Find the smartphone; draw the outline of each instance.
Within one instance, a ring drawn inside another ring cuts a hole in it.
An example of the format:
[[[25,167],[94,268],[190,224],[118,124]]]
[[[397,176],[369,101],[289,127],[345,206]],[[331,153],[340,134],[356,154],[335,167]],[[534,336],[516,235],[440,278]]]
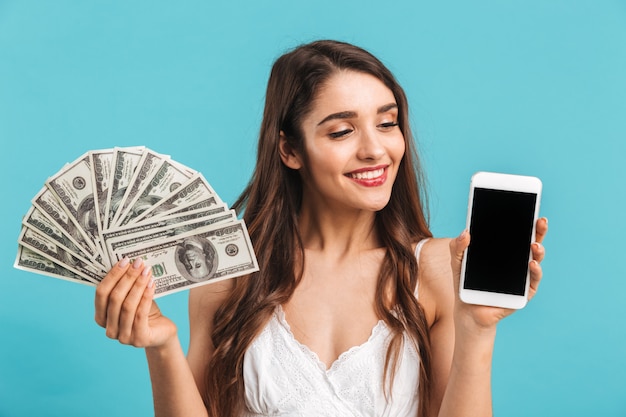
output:
[[[527,304],[529,284],[529,263],[532,259],[531,244],[535,238],[535,230],[538,217],[542,187],[542,182],[536,177],[486,172],[477,172],[471,178],[467,220],[467,225],[471,238],[470,243],[463,256],[460,281],[460,299],[466,303],[516,309],[522,308]]]

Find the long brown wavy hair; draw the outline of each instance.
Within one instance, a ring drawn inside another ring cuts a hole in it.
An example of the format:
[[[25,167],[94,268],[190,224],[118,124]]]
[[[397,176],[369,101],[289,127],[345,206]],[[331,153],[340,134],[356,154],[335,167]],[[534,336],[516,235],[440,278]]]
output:
[[[419,415],[425,417],[429,406],[431,359],[428,325],[424,312],[414,295],[417,283],[418,267],[412,247],[419,240],[431,236],[424,211],[424,183],[409,125],[406,95],[389,70],[375,57],[363,49],[343,42],[323,40],[300,46],[277,59],[273,66],[267,86],[265,107],[260,131],[256,166],[249,183],[233,206],[244,218],[257,254],[260,271],[249,276],[235,280],[233,293],[215,314],[212,340],[216,349],[207,368],[205,402],[212,417],[236,416],[242,411],[244,394],[243,365],[245,352],[277,307],[290,299],[303,274],[304,249],[297,219],[302,199],[302,182],[298,172],[287,167],[282,163],[279,152],[279,138],[282,130],[292,148],[304,155],[304,139],[300,124],[310,110],[317,93],[332,75],[341,70],[352,70],[372,75],[381,81],[393,92],[399,111],[398,122],[405,139],[406,150],[400,165],[389,203],[375,215],[375,228],[387,250],[378,277],[375,305],[377,315],[386,322],[393,334],[386,356],[384,382],[393,380],[405,333],[409,335],[420,355],[419,384]],[[387,383],[386,394],[391,391]]]

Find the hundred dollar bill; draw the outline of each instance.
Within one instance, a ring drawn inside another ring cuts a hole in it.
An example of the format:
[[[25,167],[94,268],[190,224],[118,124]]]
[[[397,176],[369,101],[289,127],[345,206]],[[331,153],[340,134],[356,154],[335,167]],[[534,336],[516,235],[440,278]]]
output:
[[[145,187],[135,197],[135,201],[129,205],[125,213],[122,213],[116,221],[116,225],[123,226],[130,223],[135,218],[185,183],[190,179],[189,169],[174,161],[170,160],[166,160],[146,183]]]
[[[127,252],[135,248],[143,247],[148,244],[171,238],[207,226],[220,223],[234,222],[237,218],[234,210],[230,210],[208,217],[193,219],[171,225],[167,225],[149,230],[137,231],[133,233],[113,238],[107,239],[106,244],[106,248],[111,258],[111,263],[116,262],[114,255],[116,252],[123,251]]]
[[[126,251],[122,250],[115,253],[116,259],[127,257],[132,261],[140,257],[151,267],[156,288],[155,297],[190,288],[252,273],[258,270],[258,265],[244,222],[240,220],[232,223],[207,226],[165,241],[152,242],[147,246]]]
[[[46,186],[32,199],[32,204],[46,217],[51,221],[59,226],[59,227],[75,244],[81,248],[83,252],[93,257],[97,257],[99,254],[94,245],[82,231],[80,226],[76,222],[63,208],[59,201]]]
[[[68,166],[64,167],[61,171],[46,181],[46,185],[51,189],[65,210],[76,222],[80,227],[82,232],[86,234],[87,239],[98,252],[103,253],[99,246],[99,236],[96,215],[96,210],[93,185],[91,178],[91,170],[88,153],[86,153]]]
[[[40,210],[32,206],[24,217],[22,222],[24,226],[30,227],[47,236],[55,240],[59,244],[71,251],[78,254],[83,253],[80,247],[67,235],[53,222],[43,215]]]
[[[94,283],[67,269],[55,263],[51,260],[21,245],[18,245],[18,250],[14,266],[16,268],[52,277],[94,286]]]
[[[45,236],[53,240],[65,250],[71,253],[78,258],[84,260],[88,263],[92,263],[100,268],[105,268],[105,266],[101,264],[101,260],[98,258],[94,259],[93,257],[82,251],[78,245],[53,222],[43,215],[40,210],[32,206],[24,217],[22,223],[26,227],[32,229]]]
[[[89,263],[79,259],[56,244],[50,239],[29,228],[23,228],[18,239],[19,244],[49,259],[55,263],[75,273],[92,282],[97,283],[104,277],[105,271],[100,271],[95,268]]]
[[[209,209],[216,206],[223,204],[217,195],[206,198],[208,199],[197,201],[186,207],[181,208],[168,214],[168,216],[176,216],[187,213],[202,209]],[[155,218],[159,218],[156,215]]]
[[[185,184],[175,190],[153,206],[149,208],[133,220],[133,224],[139,224],[150,218],[162,218],[167,216],[172,213],[213,196],[221,203],[221,201],[211,186],[201,174],[197,173]]]
[[[106,241],[120,237],[164,227],[171,226],[191,220],[201,219],[205,217],[209,217],[225,213],[228,209],[225,203],[222,205],[210,208],[202,208],[173,216],[169,216],[161,219],[151,219],[151,221],[141,223],[140,225],[129,225],[119,228],[114,228],[103,232],[103,239]]]
[[[164,155],[159,154],[149,149],[145,149],[138,162],[137,167],[134,172],[132,177],[129,181],[129,185],[126,190],[119,208],[112,223],[112,228],[122,215],[126,213],[129,207],[136,202],[139,193],[146,187],[148,182],[153,178],[154,174],[163,164],[169,157]]]
[[[141,147],[133,148],[114,148],[113,164],[113,168],[111,184],[108,190],[103,222],[103,226],[104,230],[109,229],[113,222],[115,215],[120,207],[124,195],[145,148]]]
[[[98,235],[101,236],[104,226],[104,215],[106,207],[106,202],[112,174],[114,149],[104,149],[106,150],[89,151],[89,163],[91,170],[91,175],[94,201],[95,213]],[[104,262],[109,262],[106,258]]]

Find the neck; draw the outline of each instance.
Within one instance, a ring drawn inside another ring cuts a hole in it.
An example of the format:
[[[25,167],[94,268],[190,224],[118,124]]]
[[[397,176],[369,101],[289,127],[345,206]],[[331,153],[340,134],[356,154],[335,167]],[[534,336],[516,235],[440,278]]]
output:
[[[343,257],[349,254],[379,247],[380,245],[374,222],[376,213],[364,210],[325,210],[313,209],[309,206],[303,204],[299,217],[299,225],[305,249],[329,252],[338,257]]]

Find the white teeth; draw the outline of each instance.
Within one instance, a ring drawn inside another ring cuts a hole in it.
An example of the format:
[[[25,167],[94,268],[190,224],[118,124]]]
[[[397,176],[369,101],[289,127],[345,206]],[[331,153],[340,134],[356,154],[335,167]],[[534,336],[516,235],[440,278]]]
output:
[[[379,177],[384,173],[384,168],[383,168],[376,170],[372,171],[368,171],[350,174],[351,177],[355,179],[371,179]]]

